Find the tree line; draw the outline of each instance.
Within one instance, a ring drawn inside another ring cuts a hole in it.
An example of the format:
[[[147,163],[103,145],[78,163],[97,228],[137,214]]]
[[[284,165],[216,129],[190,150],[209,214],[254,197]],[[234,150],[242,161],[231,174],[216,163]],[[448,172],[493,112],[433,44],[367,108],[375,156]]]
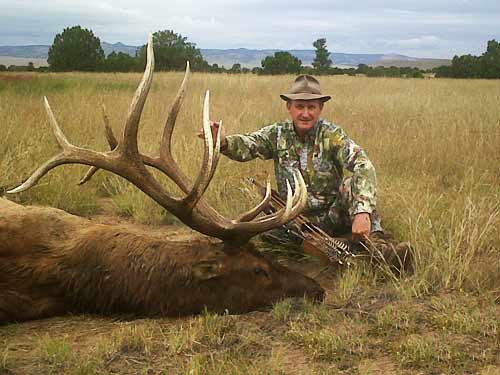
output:
[[[486,78],[491,79],[500,78],[500,44],[494,39],[489,41],[488,40],[486,51],[480,56],[475,56],[470,54],[453,57],[451,66],[442,66],[435,69],[436,75],[438,77],[463,78]]]
[[[333,66],[327,46],[326,38],[320,38],[313,42],[315,57],[311,66],[303,66],[300,59],[286,51],[279,51],[261,60],[261,67],[247,68],[237,63],[228,69],[217,64],[209,64],[203,57],[200,50],[185,37],[169,29],[153,33],[153,47],[155,52],[156,70],[163,71],[184,70],[186,61],[190,61],[191,70],[198,71],[220,73],[250,73],[267,75],[288,74],[341,75],[363,75],[371,77],[396,77],[423,78],[425,72],[434,72],[437,77],[470,78],[500,78],[500,44],[494,40],[488,41],[487,50],[480,57],[468,55],[453,57],[451,66],[442,66],[426,71],[411,67],[381,66],[374,67],[359,63],[358,68],[341,68]],[[106,57],[99,40],[92,31],[78,26],[64,28],[63,32],[56,35],[48,53],[48,67],[35,68],[31,62],[28,66],[14,66],[6,67],[0,64],[0,70],[29,71],[41,71],[48,70],[57,72],[70,71],[143,72],[146,59],[146,45],[140,46],[134,56],[121,52],[112,52]]]
[[[346,74],[350,75],[363,74],[370,76],[407,76],[416,77],[418,70],[409,72],[407,68],[386,68],[382,67],[372,68],[363,64],[356,68],[344,69],[333,67],[325,37],[312,42],[315,49],[315,56],[312,66],[303,66],[301,60],[286,51],[279,51],[270,56],[265,57],[261,62],[261,67],[247,68],[238,63],[233,64],[229,69],[217,64],[209,64],[203,57],[200,50],[185,37],[170,30],[164,30],[153,33],[153,47],[155,52],[156,70],[163,71],[184,70],[186,61],[190,61],[192,71],[199,71],[221,73],[250,73],[267,75],[286,74],[310,74],[321,75]],[[92,31],[78,26],[74,26],[63,29],[62,33],[56,35],[48,53],[48,67],[35,68],[31,62],[28,66],[12,66],[8,68],[0,65],[0,70],[27,71],[43,71],[48,70],[56,72],[73,71],[131,72],[138,71],[143,71],[146,59],[146,45],[141,46],[134,56],[121,52],[112,52],[106,57],[102,48],[100,39],[94,35]]]
[[[106,57],[104,53],[99,38],[94,35],[92,31],[78,26],[65,28],[61,34],[57,34],[48,52],[48,62],[50,71],[92,71],[119,72],[142,71],[145,65],[146,57],[146,45],[141,46],[134,56],[121,52],[112,52]],[[187,38],[170,30],[156,31],[153,35],[153,47],[155,54],[155,68],[160,71],[183,70],[188,60],[193,71],[240,73],[275,74],[300,73],[304,68],[300,60],[288,52],[280,51],[262,60],[260,68],[248,69],[236,63],[229,69],[214,64],[210,65],[203,57],[200,51],[194,43],[188,42]],[[313,63],[313,69],[319,74],[327,74],[332,62],[329,58],[330,54],[326,48],[326,39],[319,39],[313,43],[316,49],[316,57]]]
[[[65,28],[61,34],[57,34],[52,45],[49,49],[47,62],[51,71],[59,72],[66,71],[91,71],[120,72],[143,71],[146,61],[146,45],[140,46],[134,56],[121,52],[112,52],[106,57],[104,53],[99,38],[94,35],[92,31],[78,26]],[[166,30],[153,33],[153,45],[155,53],[156,70],[181,70],[185,68],[186,61],[190,61],[191,68],[196,71],[208,70],[209,65],[203,58],[199,49],[192,43],[188,42],[186,38],[170,30]]]

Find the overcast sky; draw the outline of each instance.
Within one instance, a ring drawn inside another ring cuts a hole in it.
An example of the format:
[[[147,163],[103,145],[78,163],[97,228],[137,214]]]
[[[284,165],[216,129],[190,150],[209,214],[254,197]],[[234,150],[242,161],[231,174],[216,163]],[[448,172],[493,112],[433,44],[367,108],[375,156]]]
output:
[[[201,48],[311,49],[313,40],[326,37],[330,52],[358,53],[396,53],[419,57],[451,58],[456,54],[481,54],[485,50],[487,41],[493,39],[500,41],[500,0],[420,0],[416,1],[396,0],[318,0],[314,1],[294,0],[133,0],[109,0],[105,1],[87,0],[0,0],[0,45],[51,44],[56,33],[60,33],[65,27],[77,25],[90,29],[103,41],[111,43],[121,42],[131,45],[145,44],[148,32],[169,29],[181,34]]]

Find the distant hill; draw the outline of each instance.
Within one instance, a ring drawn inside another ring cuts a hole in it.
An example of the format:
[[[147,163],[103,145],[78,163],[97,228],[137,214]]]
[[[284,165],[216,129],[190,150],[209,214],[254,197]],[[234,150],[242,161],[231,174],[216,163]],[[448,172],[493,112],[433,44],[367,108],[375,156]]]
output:
[[[48,52],[49,46],[43,45],[30,45],[26,46],[0,46],[0,56],[5,56],[23,58],[30,58],[47,59]]]
[[[281,50],[276,49],[256,50],[253,49],[239,48],[237,49],[200,49],[204,57],[210,64],[216,63],[220,66],[224,66],[229,69],[233,64],[238,63],[245,67],[250,67],[261,66],[261,62],[265,57],[274,55],[274,53]],[[356,66],[363,63],[368,65],[381,59],[384,55],[382,54],[357,54],[331,53],[330,57],[336,66]],[[286,50],[301,60],[304,65],[311,65],[315,57],[315,50]]]
[[[9,56],[0,56],[0,63],[1,65],[5,65],[7,67],[11,65],[22,66],[27,66],[31,61],[36,69],[37,68],[41,66],[46,66],[48,65],[46,59],[34,58],[13,57]]]
[[[113,44],[112,44],[105,42],[101,42],[101,45],[103,49],[106,56],[110,54],[111,52],[120,53],[118,52],[126,53],[132,56],[135,56],[136,52],[139,48],[140,47],[134,46],[126,45],[120,42]]]
[[[451,60],[429,59],[422,59],[402,55],[388,54],[357,54],[337,53],[333,52],[330,57],[335,66],[344,67],[356,67],[360,64],[376,66],[380,65],[387,66],[412,66],[420,67],[419,65],[426,67],[433,64],[442,65],[449,65]],[[273,49],[260,50],[241,48],[236,49],[201,49],[201,53],[207,62],[228,68],[237,63],[249,68],[261,66],[261,62],[266,56],[270,56],[281,50]],[[29,45],[27,46],[0,46],[0,64],[8,65],[4,61],[9,57],[32,59],[40,59],[47,60],[49,45]],[[139,47],[127,45],[120,43],[111,44],[106,42],[100,42],[106,55],[112,52],[122,52],[134,56]],[[292,54],[301,60],[304,65],[311,65],[315,55],[315,50],[287,50]],[[37,66],[41,61],[37,60]]]
[[[49,46],[47,45],[27,45],[25,46],[0,46],[0,64],[8,65],[3,61],[7,61],[8,58],[19,58],[28,59],[27,63],[32,60],[29,59],[36,59],[38,65],[47,65],[46,61],[48,56]],[[134,56],[139,47],[133,46],[129,46],[119,42],[114,44],[111,44],[106,42],[102,42],[101,45],[106,56],[113,52],[120,52],[127,53]],[[45,63],[41,64],[40,60],[45,61]]]
[[[425,70],[426,69],[431,69],[440,66],[447,65],[451,65],[451,59],[439,59],[423,58],[418,59],[408,60],[402,60],[396,59],[392,60],[388,59],[380,60],[370,65],[379,66],[389,67],[393,66],[400,67],[413,67]]]

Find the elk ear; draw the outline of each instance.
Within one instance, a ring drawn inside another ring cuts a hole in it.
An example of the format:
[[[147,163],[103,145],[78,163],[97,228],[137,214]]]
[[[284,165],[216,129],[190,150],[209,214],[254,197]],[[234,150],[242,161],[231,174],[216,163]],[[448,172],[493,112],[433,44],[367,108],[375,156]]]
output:
[[[214,260],[206,260],[196,263],[198,264],[193,265],[192,269],[194,276],[198,279],[203,280],[207,280],[221,275],[221,265],[218,261]]]

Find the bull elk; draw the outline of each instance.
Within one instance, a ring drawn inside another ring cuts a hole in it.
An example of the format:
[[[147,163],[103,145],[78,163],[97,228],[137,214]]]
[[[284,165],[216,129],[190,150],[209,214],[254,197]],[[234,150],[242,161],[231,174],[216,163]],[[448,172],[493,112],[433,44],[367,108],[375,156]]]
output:
[[[180,170],[171,153],[171,138],[177,115],[182,103],[189,71],[189,65],[165,124],[158,157],[151,157],[138,152],[137,133],[141,115],[152,81],[154,62],[152,38],[150,34],[147,49],[147,62],[143,77],[132,100],[121,139],[117,141],[105,119],[106,132],[111,151],[99,152],[77,147],[68,142],[60,128],[46,98],[44,104],[51,125],[62,152],[44,163],[21,185],[7,193],[18,193],[31,188],[49,171],[63,164],[83,164],[91,167],[80,183],[87,182],[98,169],[103,169],[125,178],[188,226],[199,232],[223,241],[203,239],[181,243],[158,234],[123,225],[103,225],[54,208],[30,206],[24,207],[0,197],[0,323],[34,319],[72,312],[86,312],[104,314],[129,313],[147,316],[176,316],[199,313],[205,309],[217,312],[241,313],[267,306],[284,297],[307,296],[317,301],[323,299],[324,291],[314,280],[286,268],[265,258],[248,242],[251,237],[284,224],[298,215],[307,202],[307,190],[299,172],[294,177],[294,192],[289,185],[286,206],[276,213],[260,216],[271,196],[269,182],[265,197],[256,207],[233,220],[223,217],[202,198],[215,172],[220,153],[220,137],[213,141],[209,118],[209,91],[205,96],[203,108],[204,152],[202,167],[194,183]],[[151,167],[167,175],[184,193],[184,197],[173,197],[153,176],[146,167]]]

